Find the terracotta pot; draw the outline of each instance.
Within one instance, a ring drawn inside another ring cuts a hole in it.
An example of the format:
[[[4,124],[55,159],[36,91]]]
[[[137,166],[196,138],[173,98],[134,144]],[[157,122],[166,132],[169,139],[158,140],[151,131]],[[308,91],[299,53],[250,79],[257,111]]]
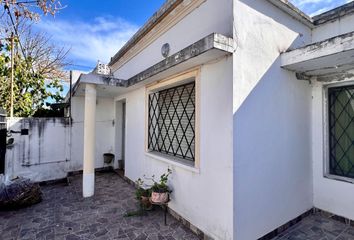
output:
[[[166,203],[168,201],[169,197],[169,193],[167,192],[160,193],[156,192],[152,192],[151,199],[152,202],[157,203]]]

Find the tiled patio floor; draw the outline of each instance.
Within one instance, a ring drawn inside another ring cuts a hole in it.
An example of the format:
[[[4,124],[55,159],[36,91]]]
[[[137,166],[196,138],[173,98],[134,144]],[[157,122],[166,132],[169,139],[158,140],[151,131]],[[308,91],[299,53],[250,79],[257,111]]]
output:
[[[319,214],[315,214],[308,217],[302,220],[302,221],[290,228],[279,236],[272,240],[354,240],[354,227],[345,224],[338,221],[334,220],[324,217]]]
[[[40,203],[34,206],[16,211],[0,212],[0,240],[17,239],[57,239],[55,240],[68,239],[72,240],[81,239],[113,239],[130,240],[134,239],[138,240],[149,239],[153,240],[198,239],[193,233],[169,215],[167,221],[168,227],[163,224],[163,211],[159,210],[149,212],[148,216],[138,217],[122,217],[127,211],[136,209],[134,197],[134,188],[122,180],[119,176],[114,173],[98,173],[96,179],[96,193],[93,198],[85,199],[82,198],[81,182],[81,176],[72,177],[70,186],[60,185],[43,186],[44,200]]]

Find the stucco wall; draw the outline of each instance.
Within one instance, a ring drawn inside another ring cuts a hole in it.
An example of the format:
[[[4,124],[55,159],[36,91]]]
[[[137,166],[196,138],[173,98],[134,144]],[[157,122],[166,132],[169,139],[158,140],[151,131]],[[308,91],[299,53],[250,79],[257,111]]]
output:
[[[233,219],[231,210],[233,205],[232,186],[232,71],[232,57],[228,56],[214,63],[202,65],[201,72],[200,132],[201,136],[200,149],[200,173],[187,167],[183,167],[173,162],[168,163],[151,157],[145,153],[145,116],[146,112],[145,105],[145,88],[141,88],[123,96],[119,96],[116,100],[126,99],[126,154],[125,173],[128,178],[135,180],[143,175],[150,176],[154,174],[158,176],[171,167],[173,171],[170,181],[173,190],[172,201],[169,206],[186,219],[209,235],[216,239],[232,239]]]
[[[12,178],[18,176],[28,177],[35,181],[42,181],[60,179],[66,177],[68,172],[82,170],[83,162],[83,129],[84,107],[84,97],[72,97],[72,121],[71,125],[68,118],[15,118],[8,120],[8,129],[16,131],[23,129],[29,129],[29,135],[22,135],[13,132],[14,146],[8,149],[6,155],[6,174],[7,178]],[[101,168],[109,165],[103,163],[103,153],[109,152],[115,153],[114,143],[115,131],[114,123],[115,115],[114,102],[112,98],[97,98],[96,125],[96,157],[95,168]],[[116,158],[113,164],[116,169],[118,165]]]
[[[127,79],[155,64],[164,59],[161,53],[161,48],[163,44],[168,43],[170,44],[170,55],[171,55],[177,52],[212,33],[219,33],[229,37],[232,37],[232,4],[233,0],[207,0],[200,6],[170,29],[164,34],[127,63],[117,71],[115,70],[114,75],[119,78]]]
[[[115,130],[114,123],[115,115],[114,102],[112,98],[97,98],[96,113],[96,158],[95,167],[100,168],[106,166],[103,162],[103,154],[108,152],[115,153],[114,144]],[[84,97],[73,97],[72,100],[72,141],[71,154],[70,169],[73,171],[78,170],[82,170],[83,162],[83,132],[84,116],[85,104]],[[116,168],[117,162],[115,159],[114,164]]]
[[[116,100],[126,99],[126,140],[125,163],[125,173],[128,178],[134,180],[145,175],[159,175],[167,170],[168,166],[172,168],[173,172],[170,182],[173,189],[172,200],[170,207],[208,235],[216,239],[233,239],[233,219],[231,210],[233,206],[232,167],[232,57],[227,57],[201,67],[201,113],[200,132],[201,136],[200,149],[200,172],[171,163],[167,163],[151,157],[145,154],[145,88],[141,88],[123,96],[118,96]],[[117,77],[127,79],[164,59],[161,55],[161,48],[164,43],[169,43],[171,47],[171,54],[175,53],[214,32],[223,34],[232,37],[232,0],[208,0],[196,9],[113,74]]]
[[[326,115],[324,109],[328,108],[325,102],[324,89],[325,85],[317,81],[313,81],[312,93],[313,97],[312,112],[312,148],[313,170],[314,192],[314,206],[318,208],[350,219],[354,219],[354,211],[353,207],[354,197],[354,184],[345,182],[324,177],[324,165],[326,160],[324,155],[328,150],[325,144],[325,134],[327,123]],[[352,79],[351,84],[354,84],[354,79]]]
[[[234,37],[237,43],[237,49],[234,55],[234,93],[233,98],[234,120],[234,197],[235,234],[234,239],[251,240],[259,238],[306,211],[312,207],[312,181],[310,135],[310,117],[311,89],[308,82],[296,80],[294,73],[281,69],[279,55],[288,49],[304,45],[311,42],[311,31],[306,27],[272,5],[267,1],[259,1],[244,0],[235,2],[234,11],[235,32]]]
[[[12,138],[14,138],[14,142],[13,146],[7,149],[6,158],[6,176],[10,179],[19,176],[30,178],[34,181],[43,181],[64,178],[66,175],[68,168],[68,161],[70,161],[70,121],[66,118],[13,118],[8,120],[8,130],[19,132],[23,129],[28,129],[28,135],[22,135],[19,133],[12,133]]]
[[[327,23],[319,25],[319,26],[314,29],[313,30],[312,37],[312,41],[313,43],[327,39],[336,36],[354,31],[354,23],[353,25],[354,19],[354,14],[350,14],[352,15],[347,15],[338,19],[334,21],[331,21]]]

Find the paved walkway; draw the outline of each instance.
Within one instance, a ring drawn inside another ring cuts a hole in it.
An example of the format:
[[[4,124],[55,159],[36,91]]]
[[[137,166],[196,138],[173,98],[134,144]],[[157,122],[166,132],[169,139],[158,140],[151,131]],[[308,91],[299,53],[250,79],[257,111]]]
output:
[[[169,215],[167,220],[168,226],[165,226],[163,222],[163,211],[159,210],[149,212],[148,216],[138,217],[123,217],[124,213],[136,209],[136,202],[134,198],[134,188],[125,182],[114,173],[98,173],[96,179],[96,193],[93,198],[85,199],[82,198],[81,182],[81,176],[72,177],[70,186],[61,185],[43,186],[42,190],[44,194],[44,200],[40,203],[34,206],[16,211],[0,212],[0,240],[21,239],[33,239],[31,240],[43,239],[48,240],[52,239],[59,240],[64,239],[68,240],[85,239],[102,239],[141,240],[145,239],[154,240],[170,240],[185,239],[189,240],[198,239],[193,233]]]
[[[304,219],[300,222],[287,230],[273,240],[354,240],[354,227],[345,224],[338,221],[334,220],[324,217],[319,214],[315,214],[308,217]]]

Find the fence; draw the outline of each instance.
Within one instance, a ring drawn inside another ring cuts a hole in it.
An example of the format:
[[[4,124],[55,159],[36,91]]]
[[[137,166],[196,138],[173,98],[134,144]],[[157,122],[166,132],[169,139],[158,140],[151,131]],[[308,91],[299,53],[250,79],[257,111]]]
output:
[[[0,174],[4,174],[5,168],[5,163],[6,145],[7,125],[6,122],[6,112],[3,110],[5,109],[0,108]]]
[[[10,178],[18,176],[21,176],[29,178],[35,181],[42,181],[62,178],[66,176],[68,169],[68,165],[70,158],[70,145],[71,143],[70,118],[11,118],[7,120],[8,126],[11,136],[14,140],[13,146],[7,148],[6,160],[6,175]]]
[[[6,129],[6,113],[4,109],[0,107],[0,129]]]

